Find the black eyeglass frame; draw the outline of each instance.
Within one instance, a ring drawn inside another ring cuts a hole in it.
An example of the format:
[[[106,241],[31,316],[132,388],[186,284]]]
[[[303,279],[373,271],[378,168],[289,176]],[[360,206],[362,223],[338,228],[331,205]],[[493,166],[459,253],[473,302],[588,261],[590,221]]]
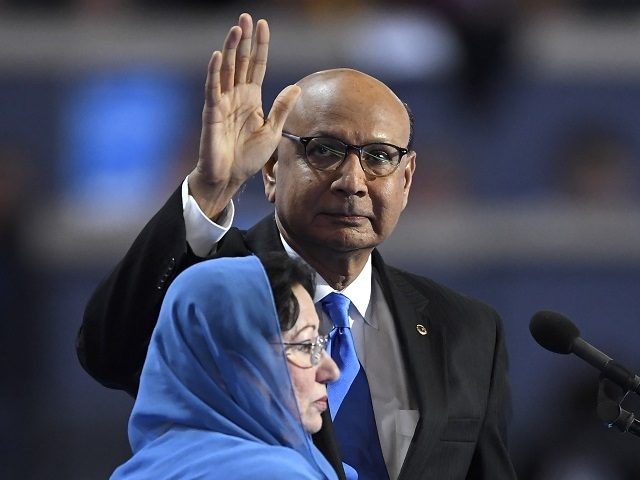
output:
[[[388,176],[392,174],[396,171],[400,164],[403,156],[407,154],[410,150],[396,145],[385,142],[375,142],[362,145],[354,145],[348,144],[337,138],[324,135],[302,137],[283,131],[281,136],[297,141],[303,145],[305,153],[305,162],[310,167],[318,171],[336,171],[342,164],[345,160],[350,149],[354,150],[358,152],[358,158],[362,169],[368,174],[378,178]],[[315,139],[322,139],[322,138],[334,140],[344,145],[344,155],[341,161],[335,165],[335,167],[323,169],[314,165],[308,160],[307,147],[310,142]],[[398,160],[391,171],[382,175],[377,174],[365,165],[367,161],[363,162],[363,149],[371,145],[383,145],[394,148],[398,151]]]

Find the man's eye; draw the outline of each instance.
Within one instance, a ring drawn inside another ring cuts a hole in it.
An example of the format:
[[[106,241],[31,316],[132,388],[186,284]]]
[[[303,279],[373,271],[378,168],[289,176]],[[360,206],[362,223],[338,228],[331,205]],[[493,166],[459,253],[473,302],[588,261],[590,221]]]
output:
[[[388,151],[380,150],[371,151],[365,152],[367,157],[368,161],[371,161],[381,163],[387,163],[391,161],[391,156]]]
[[[309,153],[311,156],[318,157],[339,157],[341,154],[338,148],[330,145],[322,144],[315,144],[312,148]]]

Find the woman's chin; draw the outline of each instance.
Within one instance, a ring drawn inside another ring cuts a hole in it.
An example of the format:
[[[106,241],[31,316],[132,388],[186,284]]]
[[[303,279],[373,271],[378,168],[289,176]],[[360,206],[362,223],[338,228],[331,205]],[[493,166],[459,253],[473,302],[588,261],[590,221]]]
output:
[[[314,434],[321,430],[322,424],[322,419],[320,415],[318,415],[317,418],[305,421],[303,425],[305,429],[309,434]]]

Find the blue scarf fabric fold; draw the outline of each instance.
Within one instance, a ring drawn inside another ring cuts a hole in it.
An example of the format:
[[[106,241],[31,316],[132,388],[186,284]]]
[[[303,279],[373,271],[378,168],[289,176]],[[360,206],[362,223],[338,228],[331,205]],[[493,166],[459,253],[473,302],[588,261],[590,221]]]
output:
[[[139,392],[129,422],[129,438],[134,456],[114,472],[111,479],[283,479],[336,479],[336,475],[327,461],[316,448],[302,426],[282,345],[276,309],[266,273],[256,256],[204,261],[182,272],[168,289],[151,341],[141,376]]]

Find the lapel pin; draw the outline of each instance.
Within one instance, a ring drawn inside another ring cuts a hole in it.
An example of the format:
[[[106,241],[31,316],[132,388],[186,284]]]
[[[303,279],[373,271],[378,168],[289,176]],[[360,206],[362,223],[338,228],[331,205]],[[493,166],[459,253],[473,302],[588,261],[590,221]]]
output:
[[[421,324],[417,324],[416,327],[417,330],[419,334],[424,336],[428,333],[426,328]]]

